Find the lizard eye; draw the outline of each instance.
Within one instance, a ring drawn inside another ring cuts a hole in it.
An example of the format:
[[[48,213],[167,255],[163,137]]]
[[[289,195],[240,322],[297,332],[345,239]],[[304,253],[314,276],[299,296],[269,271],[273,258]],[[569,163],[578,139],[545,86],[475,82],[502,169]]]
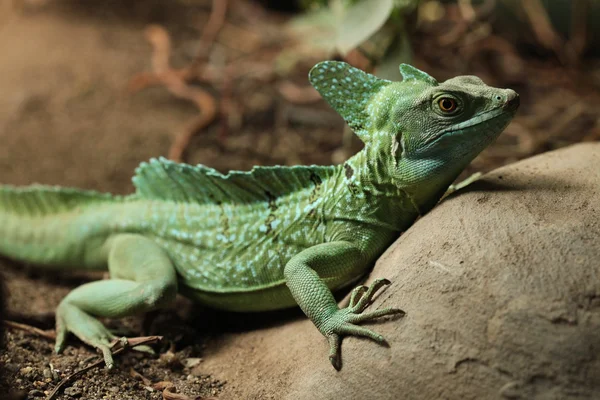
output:
[[[452,98],[447,97],[443,97],[438,100],[438,105],[441,111],[445,112],[446,113],[450,113],[454,112],[457,108],[457,101]]]

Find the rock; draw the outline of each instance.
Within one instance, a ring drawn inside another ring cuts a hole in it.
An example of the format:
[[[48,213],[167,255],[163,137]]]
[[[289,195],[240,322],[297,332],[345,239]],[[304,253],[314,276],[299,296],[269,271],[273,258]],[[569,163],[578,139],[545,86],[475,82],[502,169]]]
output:
[[[76,398],[81,397],[83,393],[80,388],[76,387],[68,387],[64,389],[64,394],[71,397]]]
[[[390,348],[354,337],[345,338],[342,347],[343,368],[337,373],[328,362],[326,341],[308,320],[300,319],[279,326],[226,335],[204,352],[204,362],[196,367],[195,374],[210,372],[215,379],[235,382],[235,386],[225,385],[222,398],[297,399],[586,399],[600,396],[600,197],[600,144],[584,144],[545,154],[496,170],[464,190],[453,195],[416,223],[381,257],[369,279],[385,276],[394,283],[374,301],[370,309],[395,306],[408,312],[404,318],[366,324],[387,337]]]
[[[27,397],[28,399],[36,397],[44,397],[45,395],[43,391],[35,389],[28,391]]]
[[[37,370],[32,367],[28,366],[24,367],[19,370],[19,374],[24,377],[31,381],[34,381],[37,375],[38,375]]]
[[[6,372],[12,373],[15,373],[19,371],[20,369],[19,365],[15,363],[9,362],[3,364],[1,369],[0,367],[0,372],[3,368]]]

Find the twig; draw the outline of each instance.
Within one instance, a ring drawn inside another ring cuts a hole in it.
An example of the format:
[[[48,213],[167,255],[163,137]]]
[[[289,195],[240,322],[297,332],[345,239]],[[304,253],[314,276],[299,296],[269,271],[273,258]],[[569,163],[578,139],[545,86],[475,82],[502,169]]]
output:
[[[50,392],[46,398],[46,400],[52,400],[66,384],[70,382],[77,377],[88,371],[101,365],[104,363],[104,359],[102,358],[94,363],[71,374],[60,381],[54,389]],[[117,355],[123,353],[127,349],[137,346],[150,344],[155,343],[162,340],[163,336],[149,336],[145,337],[141,337],[128,339],[128,342],[126,346],[118,348],[112,352],[113,355]]]
[[[162,392],[163,400],[217,400],[215,397],[191,396],[180,394],[176,392],[176,388],[172,383],[171,386],[166,386]]]
[[[569,54],[568,49],[564,46],[564,42],[553,28],[545,8],[539,0],[529,0],[521,2],[523,8],[529,20],[530,24],[537,39],[541,45],[554,52],[562,63],[565,64],[569,63],[574,58],[572,54]]]
[[[147,386],[151,387],[152,385],[152,381],[144,376],[140,373],[135,370],[136,369],[130,368],[129,375],[135,379],[137,379],[141,380],[144,385]]]
[[[495,9],[496,4],[496,0],[486,0],[482,3],[478,3],[477,9],[473,5],[473,0],[458,0],[457,4],[460,13],[463,19],[470,23],[472,23],[478,20],[480,21],[485,18],[489,16]]]
[[[588,20],[587,16],[591,7],[590,0],[580,0],[582,1],[573,2],[571,8],[571,36],[567,44],[571,48],[577,57],[579,59],[585,49],[587,44]]]
[[[465,35],[468,30],[469,26],[465,20],[458,20],[454,25],[449,31],[439,36],[437,40],[440,46],[447,47],[455,44]]]
[[[56,335],[54,330],[43,330],[26,324],[18,323],[13,321],[5,320],[4,323],[6,327],[25,331],[33,335],[45,338],[46,339],[52,340],[52,341],[56,339]]]
[[[171,50],[171,45],[169,37],[164,28],[158,25],[150,25],[146,30],[145,36],[153,48],[152,65],[153,73],[140,73],[130,80],[128,87],[130,91],[135,92],[147,87],[163,85],[167,75],[171,77],[175,75],[180,79],[184,81],[201,78],[200,67],[204,65],[208,52],[213,44],[225,21],[228,0],[213,0],[213,5],[211,14],[203,30],[199,40],[200,44],[200,48],[195,58],[189,66],[178,70],[171,68],[169,61]]]
[[[183,162],[183,156],[193,136],[198,132],[207,126],[215,119],[217,107],[214,98],[207,93],[202,91],[197,91],[195,100],[197,104],[202,103],[204,104],[201,109],[201,115],[195,118],[192,122],[188,124],[186,128],[176,136],[174,141],[171,145],[168,154],[169,159],[179,162]]]
[[[193,73],[197,71],[201,65],[205,64],[205,59],[217,36],[224,24],[228,5],[228,0],[213,0],[212,10],[209,18],[202,32],[200,39],[200,48],[195,59],[193,60],[188,69]]]
[[[568,107],[554,120],[551,128],[549,128],[546,134],[548,138],[552,138],[558,136],[576,119],[584,115],[587,110],[586,106],[581,102],[577,102],[574,104],[572,104]]]
[[[471,0],[458,0],[457,2],[459,10],[464,20],[468,21],[470,23],[474,21],[476,19],[477,15]]]
[[[173,95],[193,102],[200,111],[200,116],[187,126],[185,130],[178,135],[169,150],[168,155],[170,159],[178,162],[182,161],[185,150],[194,135],[213,121],[217,113],[217,106],[216,101],[211,94],[201,88],[189,86],[186,81],[189,77],[189,69],[179,70],[172,69],[169,62],[171,50],[171,44],[169,34],[162,26],[152,25],[146,29],[146,37],[153,47],[152,65],[153,73],[143,73],[132,78],[128,86],[130,91],[136,91],[149,86],[164,85]]]
[[[219,115],[220,121],[220,125],[218,133],[218,139],[221,145],[223,146],[228,135],[230,126],[229,123],[229,117],[234,109],[235,108],[233,96],[233,79],[232,74],[234,68],[232,64],[223,69],[223,83],[221,91],[220,110]]]
[[[494,35],[490,35],[475,42],[472,45],[460,47],[460,54],[470,63],[476,57],[480,57],[485,52],[492,53],[496,53],[498,56],[500,71],[502,74],[501,78],[506,78],[520,81],[524,79],[524,62],[519,56],[512,44],[502,37]]]
[[[169,36],[165,29],[158,25],[151,25],[146,28],[145,33],[146,38],[153,48],[153,52],[151,60],[153,71],[158,74],[171,72],[170,64],[171,44]]]
[[[151,388],[155,390],[162,391],[163,400],[211,400],[209,399],[217,400],[213,396],[208,398],[200,396],[195,396],[193,397],[177,393],[176,387],[174,383],[170,381],[160,381],[156,383],[152,383],[152,381],[133,369],[130,369],[130,376],[136,379],[140,379],[144,385]]]

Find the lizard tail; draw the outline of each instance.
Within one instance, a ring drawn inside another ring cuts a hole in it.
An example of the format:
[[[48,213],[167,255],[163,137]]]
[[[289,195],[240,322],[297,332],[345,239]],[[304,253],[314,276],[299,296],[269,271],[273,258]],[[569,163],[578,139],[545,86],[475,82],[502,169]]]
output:
[[[99,228],[88,222],[90,205],[115,202],[112,195],[91,191],[40,185],[33,185],[25,187],[16,187],[8,185],[0,185],[0,255],[24,262],[53,266],[75,266],[87,268],[100,268],[99,263],[89,251],[90,240]]]

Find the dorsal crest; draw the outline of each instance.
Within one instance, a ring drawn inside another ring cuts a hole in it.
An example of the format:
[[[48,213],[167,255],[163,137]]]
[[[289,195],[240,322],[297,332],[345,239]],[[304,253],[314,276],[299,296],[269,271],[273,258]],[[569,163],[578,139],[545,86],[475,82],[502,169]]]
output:
[[[371,122],[367,112],[367,108],[370,101],[382,88],[393,82],[381,79],[374,76],[343,62],[333,61],[323,61],[314,66],[309,73],[310,82],[326,101],[340,114],[361,140],[366,141]]]
[[[211,168],[201,165],[195,166],[173,162],[163,158],[142,162],[137,169],[133,180],[138,198],[205,204],[237,203],[242,204],[267,201],[290,194],[294,192],[314,186],[335,173],[335,166],[254,167],[251,171],[232,171],[225,175]]]

